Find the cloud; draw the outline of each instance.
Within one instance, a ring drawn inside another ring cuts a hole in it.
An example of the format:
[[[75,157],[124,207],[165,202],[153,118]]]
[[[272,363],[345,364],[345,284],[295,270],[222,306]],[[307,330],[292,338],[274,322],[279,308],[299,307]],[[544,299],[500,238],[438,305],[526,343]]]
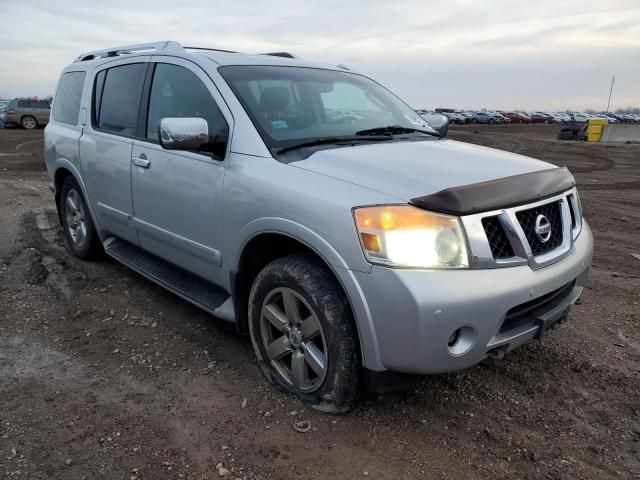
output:
[[[640,7],[636,0],[582,0],[519,2],[496,0],[489,4],[470,0],[438,1],[414,0],[369,0],[306,2],[289,0],[217,2],[182,0],[178,3],[165,0],[126,1],[122,0],[79,2],[70,0],[15,2],[0,0],[0,18],[4,19],[0,32],[0,95],[41,95],[52,93],[60,70],[81,52],[116,45],[174,38],[185,45],[209,46],[249,52],[289,50],[311,60],[344,64],[375,77],[416,107],[450,106],[464,108],[582,109],[588,107],[601,108],[606,100],[610,76],[617,75],[613,106],[640,105]]]

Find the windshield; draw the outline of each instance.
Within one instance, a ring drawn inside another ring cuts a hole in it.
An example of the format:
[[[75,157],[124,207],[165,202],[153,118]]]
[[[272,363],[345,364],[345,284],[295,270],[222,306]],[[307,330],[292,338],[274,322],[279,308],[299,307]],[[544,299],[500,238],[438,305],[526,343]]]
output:
[[[278,149],[317,139],[351,137],[362,131],[392,126],[427,132],[433,135],[434,130],[413,110],[383,87],[366,77],[351,73],[313,68],[280,66],[262,66],[245,65],[220,67],[219,72],[230,86],[249,115],[268,147]]]

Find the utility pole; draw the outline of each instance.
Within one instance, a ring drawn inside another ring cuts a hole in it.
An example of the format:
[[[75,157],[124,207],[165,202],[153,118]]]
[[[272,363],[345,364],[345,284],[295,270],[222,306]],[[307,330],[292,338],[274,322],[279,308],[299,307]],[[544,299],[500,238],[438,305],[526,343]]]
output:
[[[606,112],[608,113],[609,112],[610,104],[612,93],[613,88],[615,81],[615,76],[613,76],[612,79],[610,87],[609,99],[608,100],[607,108]]]

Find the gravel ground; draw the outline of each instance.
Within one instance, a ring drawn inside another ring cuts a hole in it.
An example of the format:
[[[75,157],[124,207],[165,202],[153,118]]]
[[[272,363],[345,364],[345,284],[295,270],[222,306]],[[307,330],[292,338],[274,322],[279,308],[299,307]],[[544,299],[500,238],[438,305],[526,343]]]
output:
[[[42,169],[42,131],[0,130],[0,330],[0,478],[211,478],[312,479],[320,478],[559,479],[640,478],[640,256],[640,219],[640,146],[614,146],[555,141],[558,126],[516,126],[452,127],[452,138],[529,155],[569,166],[578,180],[586,216],[594,231],[596,250],[590,284],[568,321],[544,340],[520,348],[499,361],[488,360],[464,372],[426,378],[410,391],[366,398],[355,412],[338,417],[321,414],[272,389],[258,371],[248,338],[238,335],[231,325],[207,315],[112,261],[85,264],[66,254],[50,193]],[[308,420],[312,427],[308,433],[297,433],[292,424]]]

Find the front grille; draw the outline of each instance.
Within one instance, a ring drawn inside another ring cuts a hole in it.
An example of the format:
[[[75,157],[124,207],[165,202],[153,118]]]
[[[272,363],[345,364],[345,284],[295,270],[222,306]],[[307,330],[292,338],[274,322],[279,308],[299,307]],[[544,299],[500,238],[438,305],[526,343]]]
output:
[[[498,216],[483,217],[482,222],[494,259],[501,259],[515,257],[514,252]]]
[[[534,322],[536,317],[544,314],[558,305],[570,294],[574,287],[576,282],[574,280],[555,290],[535,299],[519,305],[510,309],[507,313],[505,318],[498,332],[503,333],[527,324]]]
[[[531,249],[533,255],[535,256],[549,252],[560,246],[563,241],[563,228],[560,201],[556,201],[516,213],[516,216],[524,232]],[[545,216],[551,225],[551,233],[547,241],[543,241],[536,232],[536,220],[541,215]]]

